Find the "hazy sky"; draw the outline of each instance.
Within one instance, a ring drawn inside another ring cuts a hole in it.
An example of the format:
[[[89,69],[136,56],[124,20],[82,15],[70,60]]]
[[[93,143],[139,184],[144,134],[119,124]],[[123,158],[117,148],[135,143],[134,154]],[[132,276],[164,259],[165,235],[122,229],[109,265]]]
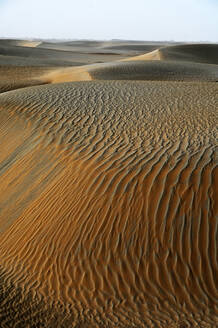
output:
[[[197,41],[209,41],[218,42],[218,0],[0,0],[0,37],[31,38],[64,38],[77,39],[81,38],[88,39],[110,39],[114,38],[123,39]]]

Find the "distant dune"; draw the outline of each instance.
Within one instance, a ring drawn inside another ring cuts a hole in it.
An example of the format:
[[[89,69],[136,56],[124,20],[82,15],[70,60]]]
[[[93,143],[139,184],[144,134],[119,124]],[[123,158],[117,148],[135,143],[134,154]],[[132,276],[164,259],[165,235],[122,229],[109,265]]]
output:
[[[218,64],[218,44],[184,44],[182,45],[173,45],[165,47],[160,47],[160,48],[146,54],[141,55],[134,57],[130,59],[123,59],[126,60],[160,60],[190,62],[202,63],[213,64]]]
[[[71,51],[73,50],[78,52],[89,53],[105,53],[126,54],[132,55],[133,54],[150,52],[158,48],[162,45],[158,43],[149,44],[145,43],[112,42],[114,41],[108,42],[103,42],[105,41],[100,42],[88,41],[79,42],[73,41],[75,42],[62,42],[58,43],[44,42],[39,43],[38,47],[43,48],[60,50]]]
[[[190,61],[202,63],[214,64],[218,64],[218,44],[193,44],[189,45],[180,45],[169,47],[164,47],[159,50],[161,54],[161,59],[169,60],[184,61]]]
[[[122,59],[122,61],[147,61],[147,60],[151,61],[156,60],[160,60],[162,59],[161,54],[161,53],[158,48],[157,50],[152,51],[145,54],[140,55],[125,59]]]
[[[18,46],[31,47],[38,47],[41,43],[41,41],[21,41],[17,43]]]
[[[156,61],[129,61],[131,62],[115,63],[110,64],[105,64],[95,68],[91,67],[88,71],[92,78],[92,79],[109,80],[140,80],[175,81],[218,81],[218,65],[208,65],[202,64],[181,62],[169,61],[162,61],[164,62]]]
[[[28,40],[12,39],[0,39],[0,43],[1,45],[14,46],[20,46],[35,47],[40,45],[41,43],[41,41],[37,40]]]
[[[202,50],[193,49],[193,55],[188,54],[187,45],[170,46],[154,51],[167,54],[162,60],[138,60],[128,55],[130,60],[109,62],[97,63],[74,67],[63,65],[72,51],[39,48],[44,44],[21,47],[17,40],[0,46],[5,51],[0,58],[0,187],[0,327],[117,328],[179,328],[200,327],[205,328],[218,326],[217,279],[217,248],[218,204],[217,200],[218,180],[217,149],[218,67],[215,63],[216,44],[207,57],[208,45],[202,45]],[[83,55],[92,60],[86,53],[87,49],[114,47],[114,42],[120,47],[121,41],[113,41],[109,44],[90,42],[81,40],[72,46],[85,47]],[[27,55],[37,66],[26,65],[16,66],[16,60]],[[5,66],[5,61],[15,55],[15,64]],[[72,47],[70,42],[62,42],[61,47]],[[178,59],[184,56],[192,58],[192,62]],[[140,41],[131,47],[141,47]],[[131,41],[123,49],[130,48]],[[52,65],[59,58],[59,64]],[[59,48],[58,41],[53,46]]]
[[[135,80],[180,81],[199,81],[203,82],[207,81],[214,82],[218,81],[218,67],[215,60],[218,56],[218,46],[214,45],[191,45],[190,47],[187,45],[179,45],[162,48],[148,53],[144,55],[126,58],[121,61],[117,62],[87,65],[82,67],[70,68],[55,70],[48,75],[47,79],[53,83],[75,81],[98,80]],[[194,48],[193,55],[191,55],[191,49]],[[208,52],[208,57],[205,56]]]
[[[17,40],[0,40],[0,65],[27,66],[48,66],[46,67],[76,66],[101,62],[109,62],[121,59],[149,51],[151,46],[145,44],[143,47],[139,45],[137,49],[132,49],[131,45],[125,45],[126,49],[119,48],[119,49],[113,48],[114,42],[108,44],[105,42],[91,42],[87,41],[77,42],[61,42],[57,43],[53,42],[48,42]],[[159,48],[158,44],[151,47]]]
[[[71,68],[63,68],[51,70],[44,74],[41,78],[46,80],[50,83],[54,83],[76,81],[103,80],[138,80],[161,81],[189,81],[214,82],[218,81],[218,66],[214,65],[197,63],[166,61],[153,61],[129,60],[131,61],[86,65],[81,67]]]

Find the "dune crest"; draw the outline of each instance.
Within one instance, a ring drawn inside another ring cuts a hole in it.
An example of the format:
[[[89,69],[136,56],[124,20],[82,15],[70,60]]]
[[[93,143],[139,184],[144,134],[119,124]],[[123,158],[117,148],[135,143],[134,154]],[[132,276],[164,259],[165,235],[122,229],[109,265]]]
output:
[[[150,60],[148,61],[153,60],[162,60],[162,58],[160,50],[155,50],[146,54],[136,56],[129,58],[127,58],[120,61],[141,61]]]
[[[180,61],[184,62],[184,61],[200,63],[214,64],[218,64],[218,44],[183,44],[181,45],[176,45],[164,46],[151,52],[145,54],[123,59],[120,61],[127,61],[134,60],[132,61],[141,60],[160,60],[175,61],[179,62]]]
[[[93,66],[95,67],[99,67],[98,63],[93,65],[87,65],[79,67],[71,68],[54,69],[54,70],[42,76],[42,80],[49,81],[49,83],[59,83],[63,82],[82,81],[88,81],[92,80],[92,78],[89,72],[88,68]]]
[[[56,69],[50,71],[44,74],[40,77],[41,81],[45,81],[45,83],[54,83],[80,81],[101,80],[129,80],[160,81],[164,81],[209,82],[216,82],[218,79],[218,66],[206,64],[197,63],[166,61],[137,61],[129,60],[131,61],[86,65],[81,67]]]

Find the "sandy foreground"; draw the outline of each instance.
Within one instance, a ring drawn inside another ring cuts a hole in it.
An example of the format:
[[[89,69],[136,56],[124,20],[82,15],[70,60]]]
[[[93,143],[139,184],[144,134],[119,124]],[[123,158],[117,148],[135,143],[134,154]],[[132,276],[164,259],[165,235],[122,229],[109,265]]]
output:
[[[0,327],[158,327],[163,328],[218,327],[217,287],[218,177],[217,161],[218,57],[218,45],[205,44],[197,45],[168,44],[124,41],[98,42],[91,41],[57,42],[10,40],[0,40],[0,268]]]

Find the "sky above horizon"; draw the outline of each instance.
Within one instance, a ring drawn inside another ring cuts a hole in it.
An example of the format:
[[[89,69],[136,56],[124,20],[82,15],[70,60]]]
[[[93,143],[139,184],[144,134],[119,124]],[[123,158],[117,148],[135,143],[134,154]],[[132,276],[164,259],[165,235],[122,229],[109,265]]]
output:
[[[203,41],[218,42],[218,0],[109,0],[31,0],[0,0],[0,37],[11,38],[43,38],[47,39],[51,38],[64,39],[98,39],[102,40],[113,39],[144,40],[165,40],[184,41],[188,42],[193,41]]]

